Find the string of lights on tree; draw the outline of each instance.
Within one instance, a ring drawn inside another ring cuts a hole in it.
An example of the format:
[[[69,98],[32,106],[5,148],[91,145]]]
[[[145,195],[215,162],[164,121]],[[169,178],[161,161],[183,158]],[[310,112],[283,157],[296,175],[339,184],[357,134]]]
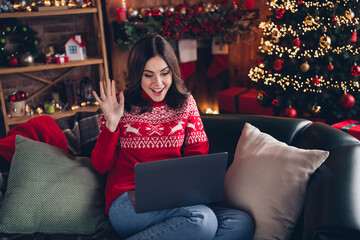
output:
[[[256,87],[264,91],[257,96],[264,106],[273,107],[275,114],[290,117],[322,118],[327,122],[333,122],[343,119],[360,117],[359,85],[360,67],[360,46],[357,35],[359,30],[360,4],[358,0],[327,1],[283,0],[272,0],[267,2],[271,13],[267,22],[263,22],[258,26],[264,31],[259,48],[259,58],[256,66],[250,70],[249,75],[252,81],[256,82]]]
[[[258,9],[246,10],[234,1],[227,5],[219,4],[215,4],[208,2],[194,6],[187,6],[183,4],[175,6],[166,6],[153,8],[131,9],[133,8],[126,9],[126,19],[118,16],[118,22],[114,22],[114,30],[115,40],[123,50],[127,50],[139,39],[147,34],[159,34],[166,38],[169,42],[173,43],[180,39],[189,38],[200,40],[208,40],[215,37],[218,44],[230,43],[236,41],[243,36],[246,36],[258,23],[257,21],[259,16]]]

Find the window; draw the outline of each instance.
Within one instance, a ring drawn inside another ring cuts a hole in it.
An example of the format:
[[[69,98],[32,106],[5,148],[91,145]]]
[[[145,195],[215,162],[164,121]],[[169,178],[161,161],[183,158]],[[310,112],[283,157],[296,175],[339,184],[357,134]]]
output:
[[[69,50],[70,54],[77,54],[77,46],[73,45],[71,45],[70,47],[69,45]]]

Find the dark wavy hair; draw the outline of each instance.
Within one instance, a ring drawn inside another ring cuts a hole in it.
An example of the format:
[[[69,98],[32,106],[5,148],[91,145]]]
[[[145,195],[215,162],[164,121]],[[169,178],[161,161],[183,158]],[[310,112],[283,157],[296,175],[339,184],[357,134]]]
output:
[[[133,46],[130,51],[127,63],[127,67],[128,73],[126,90],[124,91],[125,101],[125,107],[126,111],[130,112],[133,106],[140,107],[140,113],[148,112],[152,110],[152,104],[141,96],[142,89],[141,82],[145,66],[148,60],[156,56],[160,56],[167,64],[172,74],[172,83],[166,95],[166,102],[170,109],[175,109],[180,108],[186,101],[190,94],[184,84],[184,82],[181,78],[180,70],[178,60],[172,47],[164,38],[159,35],[148,35],[138,40]]]

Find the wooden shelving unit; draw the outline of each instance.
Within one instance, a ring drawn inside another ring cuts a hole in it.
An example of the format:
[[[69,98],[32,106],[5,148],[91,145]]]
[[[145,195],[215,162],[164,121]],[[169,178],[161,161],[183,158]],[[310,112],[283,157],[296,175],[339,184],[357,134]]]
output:
[[[72,9],[38,12],[22,12],[6,13],[0,14],[0,19],[13,18],[28,18],[52,16],[58,16],[80,14],[92,14],[93,16],[94,31],[96,39],[97,50],[98,56],[94,57],[89,57],[85,60],[81,61],[72,61],[62,64],[53,64],[37,63],[34,65],[26,67],[22,67],[0,68],[0,98],[5,127],[7,133],[12,125],[23,123],[34,117],[40,116],[36,114],[30,116],[18,117],[8,117],[6,106],[6,102],[1,81],[1,75],[8,74],[19,74],[40,82],[44,83],[45,86],[26,98],[27,102],[32,100],[36,96],[42,93],[65,78],[69,74],[77,67],[92,65],[98,65],[99,69],[99,77],[100,81],[104,81],[109,78],[108,62],[107,60],[105,39],[103,19],[101,4],[101,0],[95,0],[95,7],[87,8]],[[74,114],[78,111],[95,111],[100,107],[96,106],[86,106],[72,111],[56,112],[48,115],[54,118],[58,118]],[[40,71],[58,69],[63,68],[67,69],[64,73],[53,79],[47,79],[37,76],[36,72]]]

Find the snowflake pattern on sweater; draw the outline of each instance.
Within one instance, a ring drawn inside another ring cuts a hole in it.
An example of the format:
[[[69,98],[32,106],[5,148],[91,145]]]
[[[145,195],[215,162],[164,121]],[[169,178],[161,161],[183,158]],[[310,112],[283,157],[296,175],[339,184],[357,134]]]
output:
[[[206,142],[207,140],[200,117],[195,100],[191,96],[186,104],[181,109],[171,109],[166,105],[154,107],[152,111],[142,114],[138,114],[140,110],[139,108],[134,108],[132,112],[125,112],[119,124],[120,134],[119,144],[123,149],[130,148],[136,149],[151,148],[162,148],[181,147],[185,141],[186,145],[199,142]],[[100,129],[102,130],[105,126],[106,121],[103,115],[100,120]]]

